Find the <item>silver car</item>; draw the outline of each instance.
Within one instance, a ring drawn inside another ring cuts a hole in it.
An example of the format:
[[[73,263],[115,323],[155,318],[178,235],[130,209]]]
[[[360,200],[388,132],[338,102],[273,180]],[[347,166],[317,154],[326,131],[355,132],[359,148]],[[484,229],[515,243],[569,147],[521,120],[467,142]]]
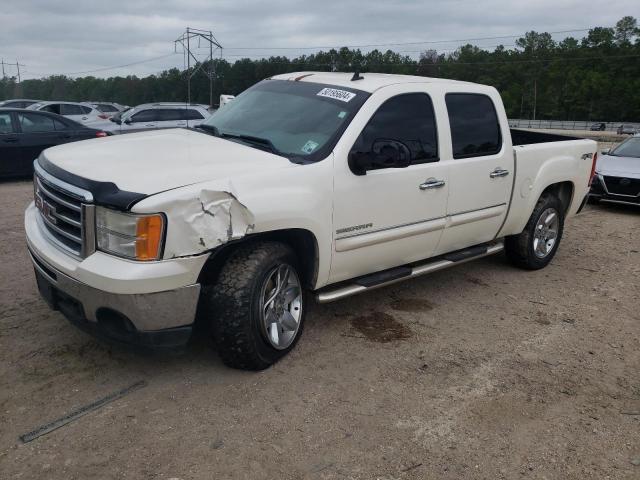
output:
[[[167,102],[163,103],[144,104],[137,106],[125,112],[121,115],[112,117],[112,121],[113,127],[108,129],[111,133],[126,133],[169,128],[194,127],[200,124],[211,115],[206,107],[198,104],[191,104]]]
[[[640,206],[640,136],[634,136],[624,141],[613,149],[603,151],[597,162],[590,192],[590,200]]]

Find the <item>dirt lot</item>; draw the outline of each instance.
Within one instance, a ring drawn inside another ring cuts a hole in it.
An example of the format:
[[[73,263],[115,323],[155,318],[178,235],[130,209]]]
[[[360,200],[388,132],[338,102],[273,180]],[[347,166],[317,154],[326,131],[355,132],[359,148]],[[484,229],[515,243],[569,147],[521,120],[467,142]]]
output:
[[[226,369],[203,340],[178,357],[144,356],[104,346],[70,325],[59,313],[51,312],[38,297],[24,242],[22,213],[31,196],[30,182],[0,183],[2,239],[0,250],[0,478],[103,479],[330,479],[593,478],[640,479],[640,210],[595,206],[569,222],[558,255],[547,269],[530,273],[511,268],[500,255],[326,306],[312,305],[303,339],[289,357],[261,374]],[[22,445],[18,436],[141,379],[149,385],[30,443]]]

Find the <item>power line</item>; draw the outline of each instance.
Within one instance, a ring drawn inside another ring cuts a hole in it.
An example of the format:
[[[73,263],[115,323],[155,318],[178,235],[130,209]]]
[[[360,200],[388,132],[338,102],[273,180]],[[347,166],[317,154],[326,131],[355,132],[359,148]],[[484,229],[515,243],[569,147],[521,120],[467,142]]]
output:
[[[168,54],[133,62],[125,64],[103,67],[91,70],[72,72],[54,73],[49,75],[62,75],[66,76],[86,74],[93,73],[127,67],[146,63],[166,58],[173,56],[177,54],[177,52],[173,52]]]
[[[515,38],[522,36],[524,34],[520,33],[515,35],[507,35],[487,37],[482,37],[447,40],[430,40],[410,42],[383,43],[379,44],[324,46],[294,47],[225,47],[226,50],[308,50],[337,49],[345,47],[348,48],[367,48],[387,46],[419,45],[424,44],[453,43],[488,40],[493,40]],[[582,29],[577,29],[549,32],[542,33],[558,34],[582,32],[591,30],[591,28],[584,28]]]
[[[361,66],[370,67],[399,66],[434,66],[438,67],[443,66],[447,67],[451,66],[466,65],[470,65],[487,66],[501,64],[528,63],[536,63],[556,61],[574,61],[593,60],[608,61],[612,59],[619,59],[638,58],[640,55],[621,55],[617,56],[598,56],[576,57],[553,57],[525,60],[500,61],[484,62],[457,62],[457,61],[420,64],[418,60],[412,60],[409,62],[399,62],[373,63],[363,62]],[[317,66],[328,67],[333,65],[330,63],[310,63],[303,61],[277,62],[269,61],[269,64],[295,65],[310,66],[310,67]]]

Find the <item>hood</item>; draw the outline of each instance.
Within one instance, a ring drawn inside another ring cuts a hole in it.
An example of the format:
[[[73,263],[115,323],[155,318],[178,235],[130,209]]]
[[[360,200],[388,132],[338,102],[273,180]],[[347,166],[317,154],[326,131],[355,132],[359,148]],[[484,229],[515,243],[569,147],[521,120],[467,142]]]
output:
[[[238,143],[209,135],[184,129],[171,129],[120,135],[77,142],[49,148],[43,154],[46,169],[48,164],[53,166],[51,173],[57,175],[61,170],[71,175],[65,180],[80,185],[107,183],[122,191],[135,192],[144,196],[196,183],[249,174],[256,174],[273,169],[290,168],[296,166],[286,158]],[[72,177],[80,177],[79,181],[74,181]]]
[[[596,168],[596,172],[602,175],[632,178],[640,178],[640,158],[632,157],[615,156],[607,155],[603,155],[598,158]]]

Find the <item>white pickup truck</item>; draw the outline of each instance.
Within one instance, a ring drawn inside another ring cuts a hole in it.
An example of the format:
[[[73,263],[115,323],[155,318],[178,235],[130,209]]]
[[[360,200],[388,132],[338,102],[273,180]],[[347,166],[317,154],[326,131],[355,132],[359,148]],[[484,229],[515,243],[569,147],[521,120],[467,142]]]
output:
[[[328,302],[505,250],[510,262],[527,269],[543,268],[552,259],[562,238],[564,220],[580,211],[585,202],[598,148],[594,141],[509,129],[501,98],[495,88],[464,82],[396,75],[304,72],[270,77],[244,92],[196,129],[176,129],[91,140],[50,148],[35,161],[35,199],[24,214],[27,240],[41,296],[79,327],[113,341],[158,348],[186,345],[196,325],[207,327],[225,364],[246,369],[265,369],[292,349],[301,335],[308,301]]]

